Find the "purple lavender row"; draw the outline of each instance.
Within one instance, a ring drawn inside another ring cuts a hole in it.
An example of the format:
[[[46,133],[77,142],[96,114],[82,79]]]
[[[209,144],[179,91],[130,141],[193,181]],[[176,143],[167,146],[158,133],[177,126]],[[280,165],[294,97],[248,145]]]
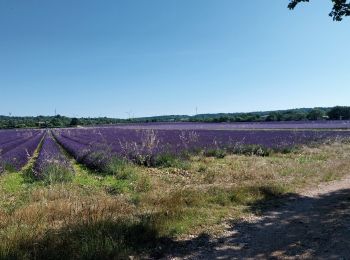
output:
[[[40,132],[40,130],[21,130],[23,131],[15,130],[11,130],[1,131],[0,129],[0,146],[13,141],[21,139],[28,138]]]
[[[96,170],[103,171],[112,158],[115,154],[112,151],[109,146],[99,142],[95,140],[91,143],[88,143],[84,140],[79,140],[74,138],[70,138],[60,134],[56,132],[55,135],[56,140],[80,163],[84,164],[91,169]]]
[[[5,142],[2,144],[0,144],[0,155],[2,155],[16,148],[16,147],[21,145],[27,142],[27,141],[40,134],[40,132],[28,132],[26,135],[20,138],[17,138],[17,139]]]
[[[93,158],[94,153],[100,152],[102,151],[97,149],[97,146],[93,148],[94,147],[84,144],[84,142],[79,142],[61,135],[59,131],[53,131],[53,134],[58,143],[71,155],[75,158],[75,160],[93,169],[100,170],[104,167],[103,166],[102,164],[106,163],[107,158],[105,156],[103,162],[102,160],[97,158]],[[107,153],[102,153],[105,154]]]
[[[254,144],[272,148],[276,148],[286,146],[293,146],[332,138],[343,137],[350,137],[350,131],[317,131],[311,130],[297,131],[275,130],[267,131],[253,130],[221,131],[211,130],[184,131],[176,130],[156,130],[158,131],[144,130],[103,128],[96,130],[97,129],[89,129],[61,130],[62,136],[79,143],[91,146],[101,145],[103,144],[107,146],[113,151],[117,153],[122,149],[123,144],[128,144],[142,145],[147,137],[147,133],[153,133],[158,142],[158,146],[164,147],[168,149],[179,150],[192,146],[192,148],[211,148],[214,146],[222,147],[238,143],[250,145]]]
[[[42,131],[40,130],[0,130],[0,146],[8,143],[17,140],[30,137]]]
[[[75,141],[64,136],[59,133],[61,132],[53,131],[53,133],[52,133],[54,137],[61,146],[65,148],[64,149],[76,159],[78,160],[86,155],[90,150],[88,146],[86,144]]]
[[[40,150],[39,155],[35,163],[34,168],[34,173],[38,178],[43,177],[42,175],[45,171],[48,166],[55,165],[69,169],[73,169],[72,168],[67,157],[63,154],[58,145],[53,138],[50,133],[47,133],[43,141],[42,146]]]
[[[5,135],[6,134],[0,135],[0,146],[7,144],[7,143],[15,141],[15,140],[22,139],[24,136],[18,134],[14,132],[15,133],[9,132]]]
[[[57,137],[65,148],[79,161],[88,165],[95,165],[98,163],[91,161],[96,158],[88,155],[95,153],[99,153],[112,154],[131,159],[144,156],[154,157],[164,152],[177,154],[187,150],[196,149],[203,149],[224,148],[248,145],[259,145],[269,148],[281,149],[298,145],[322,141],[329,139],[350,137],[350,131],[314,131],[310,130],[300,131],[272,130],[267,131],[255,130],[220,131],[212,130],[183,131],[177,130],[147,130],[112,128],[87,128],[69,130],[65,129],[56,131]]]
[[[43,136],[43,133],[36,135],[32,138],[8,152],[2,155],[0,159],[0,171],[1,173],[4,169],[6,165],[16,170],[20,170],[23,166],[27,164],[30,158],[32,157],[34,152],[38,146]]]

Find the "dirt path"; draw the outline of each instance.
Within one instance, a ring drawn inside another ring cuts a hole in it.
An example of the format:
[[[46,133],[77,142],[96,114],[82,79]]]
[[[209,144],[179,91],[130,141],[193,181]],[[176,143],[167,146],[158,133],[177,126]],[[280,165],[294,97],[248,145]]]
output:
[[[350,259],[350,176],[342,180],[321,185],[316,189],[306,191],[300,194],[295,194],[283,200],[283,204],[263,213],[260,217],[256,216],[239,222],[228,223],[226,232],[223,237],[213,239],[206,236],[182,242],[166,259]]]

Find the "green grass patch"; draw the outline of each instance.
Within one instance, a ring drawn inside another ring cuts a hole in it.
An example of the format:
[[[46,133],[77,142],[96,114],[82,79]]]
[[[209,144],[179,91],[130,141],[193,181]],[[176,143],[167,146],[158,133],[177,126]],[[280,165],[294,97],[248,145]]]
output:
[[[58,230],[49,230],[40,237],[23,236],[22,243],[9,243],[0,245],[0,258],[3,259],[127,259],[130,254],[139,254],[155,245],[158,237],[156,230],[146,222],[121,219],[117,221],[99,221],[95,223],[85,223],[67,226]]]
[[[6,173],[0,177],[0,188],[6,193],[15,193],[20,191],[24,188],[25,182],[25,180],[22,174],[18,173]]]
[[[190,163],[186,156],[178,156],[173,154],[167,153],[166,153],[158,155],[155,162],[155,166],[161,168],[171,168],[169,167],[176,168],[186,170],[188,170],[190,167]]]
[[[112,195],[124,194],[128,194],[131,196],[135,196],[135,193],[148,191],[150,188],[150,182],[149,178],[141,173],[139,167],[128,162],[114,157],[106,167],[104,171],[100,173],[92,171],[81,165],[74,165],[75,171],[76,173],[72,181],[73,184],[80,186],[87,187],[94,190],[103,190]]]
[[[44,184],[49,185],[60,183],[64,183],[71,182],[73,179],[74,174],[72,170],[72,169],[56,164],[50,164],[45,167],[42,172]]]

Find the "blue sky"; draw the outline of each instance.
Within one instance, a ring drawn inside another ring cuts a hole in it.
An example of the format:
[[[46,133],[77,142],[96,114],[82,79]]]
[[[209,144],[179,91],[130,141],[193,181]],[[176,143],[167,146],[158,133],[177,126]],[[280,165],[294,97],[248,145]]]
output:
[[[350,75],[349,71],[350,55],[348,48],[350,40],[350,17],[339,24],[327,16],[331,8],[330,1],[315,1],[300,6],[292,12],[287,9],[288,0],[146,0],[62,0],[58,1],[36,0],[1,0],[0,8],[0,114],[25,115],[53,115],[56,108],[58,114],[70,116],[100,116],[119,117],[173,114],[194,114],[197,106],[199,113],[236,112],[319,106],[350,105]]]

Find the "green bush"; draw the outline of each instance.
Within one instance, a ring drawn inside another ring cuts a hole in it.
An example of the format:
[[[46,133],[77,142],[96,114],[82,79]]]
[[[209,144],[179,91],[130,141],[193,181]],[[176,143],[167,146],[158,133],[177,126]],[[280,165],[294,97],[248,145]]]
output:
[[[208,157],[223,158],[227,155],[226,151],[222,149],[211,149],[204,151],[204,155]]]
[[[156,159],[156,166],[161,167],[174,167],[178,162],[178,158],[176,158],[176,156],[169,153],[163,153],[165,154],[160,154]]]
[[[156,157],[155,166],[158,167],[165,168],[172,167],[181,169],[185,170],[189,169],[190,165],[189,167],[188,157],[178,156],[168,153],[163,153],[165,154],[161,154]]]

